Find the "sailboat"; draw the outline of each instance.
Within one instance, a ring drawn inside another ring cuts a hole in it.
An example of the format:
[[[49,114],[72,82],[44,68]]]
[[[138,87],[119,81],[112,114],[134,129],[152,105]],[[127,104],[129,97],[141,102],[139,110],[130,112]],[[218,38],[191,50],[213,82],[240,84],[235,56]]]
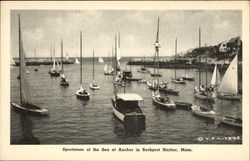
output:
[[[239,95],[238,94],[238,50],[240,49],[237,49],[237,53],[232,61],[229,66],[225,73],[225,74],[222,79],[222,80],[218,89],[217,98],[221,99],[238,100],[242,97]]]
[[[79,60],[77,59],[77,55],[75,58],[75,64],[80,64]]]
[[[186,82],[182,80],[184,79],[180,78],[176,78],[176,64],[175,66],[175,78],[171,78],[173,83],[180,84],[186,84]],[[177,58],[176,60],[177,56],[177,39],[176,37],[175,44],[175,64],[176,62]]]
[[[12,56],[10,54],[10,64],[11,66],[15,66],[16,64]]]
[[[156,54],[155,52],[154,59],[154,68],[153,72],[151,71],[150,73],[152,78],[153,77],[159,77],[163,76],[159,73],[156,73]]]
[[[139,102],[143,100],[143,99],[140,95],[133,93],[123,93],[117,93],[115,83],[114,85],[114,94],[111,99],[111,100],[113,107],[113,112],[116,117],[121,121],[124,123],[125,128],[134,129],[138,129],[145,128],[145,115],[141,109],[140,106]],[[117,43],[116,36],[115,37],[115,59],[117,60]],[[116,61],[115,60],[115,65],[114,78],[116,77],[117,71],[117,61]]]
[[[214,91],[215,88],[216,90],[218,86],[219,86],[221,78],[220,79],[220,74],[217,68],[217,64],[215,64],[215,65],[212,77],[211,81],[210,86]]]
[[[159,90],[157,91],[163,92],[169,94],[176,95],[180,94],[178,93],[180,92],[172,89],[169,89],[167,86],[168,83],[167,82],[165,83],[166,82],[160,83],[159,81],[159,77],[157,77],[157,81],[155,78],[151,84],[148,80],[147,83],[147,85],[149,89],[154,91]],[[159,38],[159,18],[158,20],[157,34],[156,39],[155,48],[154,63],[155,61],[154,70],[154,75],[159,75],[159,55],[157,55],[159,51],[160,46],[158,42]],[[156,70],[156,61],[157,63],[157,73]]]
[[[60,81],[60,85],[63,86],[69,86],[69,83],[64,73],[63,64],[64,64],[63,59],[63,40],[61,40],[61,66]]]
[[[90,95],[83,86],[82,81],[82,30],[80,33],[80,86],[78,90],[77,89],[76,94],[77,98],[87,100],[85,99],[89,99]]]
[[[55,45],[54,45],[52,50],[53,54],[53,65],[49,72],[50,76],[60,76],[60,72],[56,69],[56,65],[55,54]]]
[[[150,72],[143,64],[144,61],[145,63],[145,56],[143,56],[143,59],[141,61],[141,65],[140,69],[137,70],[137,72],[144,73],[150,73]]]
[[[195,96],[196,98],[203,99],[211,99],[209,100],[213,99],[210,91],[208,91],[207,84],[207,69],[205,64],[206,78],[206,85],[201,85],[201,73],[200,69],[201,70],[199,66],[199,83],[198,88],[196,85],[194,90]],[[201,36],[200,27],[199,30],[199,49],[201,46]],[[201,62],[201,56],[199,56],[199,62]],[[206,63],[207,65],[207,62]]]
[[[186,66],[185,68],[185,73],[182,77],[183,80],[194,81],[194,77],[192,77],[188,76],[186,69]],[[187,64],[191,64],[193,63],[189,60],[186,64],[187,66]]]
[[[100,64],[104,63],[104,61],[100,56],[98,60],[98,61]]]
[[[20,14],[18,18],[19,20],[19,60],[20,64],[19,68],[21,77],[20,78],[20,104],[12,102],[11,104],[14,109],[14,110],[26,113],[40,115],[48,115],[48,110],[45,109],[37,106],[33,104],[31,98],[30,89],[26,74],[26,66],[25,57],[25,53],[23,45],[21,32],[20,19]]]
[[[157,86],[157,90],[152,92],[152,100],[154,104],[160,107],[163,107],[167,109],[172,109],[176,108],[176,106],[174,102],[169,99],[169,97],[162,97],[159,92],[160,86],[159,88],[159,83]],[[159,50],[160,46],[159,41],[159,17],[158,19],[157,32],[155,45],[155,51],[157,59],[157,74],[159,74]],[[159,77],[157,77],[157,82],[159,82]]]
[[[129,81],[139,81],[142,79],[140,78],[134,78],[132,74],[131,65],[130,66],[130,70],[125,70],[127,69],[123,70],[123,79]],[[131,56],[130,58],[130,63],[131,61]]]
[[[90,89],[95,90],[99,90],[100,88],[98,84],[96,82],[95,84],[94,77],[94,70],[95,72],[94,67],[94,49],[93,51],[93,65],[92,76],[93,80],[91,84],[90,85]]]
[[[37,63],[36,54],[36,49],[35,52],[35,63]],[[39,68],[35,67],[34,71],[38,71],[38,69]]]
[[[110,59],[110,55],[108,55],[108,61],[105,65],[104,70],[104,75],[113,75],[114,74],[114,70],[111,64]],[[113,54],[113,50],[112,48],[112,52]]]

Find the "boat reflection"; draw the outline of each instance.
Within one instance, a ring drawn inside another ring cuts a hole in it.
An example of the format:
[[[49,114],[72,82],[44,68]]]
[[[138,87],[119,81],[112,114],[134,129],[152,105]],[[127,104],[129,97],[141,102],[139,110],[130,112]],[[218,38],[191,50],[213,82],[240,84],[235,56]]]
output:
[[[40,144],[40,141],[34,136],[32,132],[33,126],[33,125],[32,121],[31,121],[29,116],[26,114],[21,114],[20,117],[21,128],[22,134],[21,138],[15,143],[13,144]]]
[[[138,125],[133,127],[129,126],[127,126],[120,121],[115,118],[115,115],[113,120],[114,126],[114,133],[118,136],[116,137],[122,138],[129,139],[130,138],[137,137],[141,136],[141,135],[145,129],[146,128],[145,124],[143,125]],[[129,143],[129,141],[127,140],[127,141],[124,142]]]

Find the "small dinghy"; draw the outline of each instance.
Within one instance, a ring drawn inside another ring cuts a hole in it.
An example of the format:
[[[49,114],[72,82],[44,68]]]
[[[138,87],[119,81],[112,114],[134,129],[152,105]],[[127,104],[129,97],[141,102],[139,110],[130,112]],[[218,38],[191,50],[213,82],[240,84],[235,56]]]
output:
[[[220,119],[221,123],[225,123],[224,124],[236,127],[241,127],[242,129],[242,119],[240,118],[235,118],[227,116],[222,116]]]
[[[178,78],[174,79],[176,78],[170,78],[172,79],[172,83],[181,84],[186,84],[186,82],[182,79],[184,78]]]
[[[183,80],[194,81],[194,77],[191,77],[186,74],[183,76],[182,77]],[[185,70],[186,72],[186,69]]]
[[[204,106],[193,105],[192,107],[191,105],[192,112],[196,115],[207,118],[214,119],[214,116],[218,114],[212,110],[209,109],[204,107]]]
[[[95,90],[99,90],[100,89],[99,85],[93,82],[90,84],[90,89]]]
[[[192,104],[184,102],[173,102],[175,103],[177,108],[188,110],[190,110],[192,105]]]
[[[174,109],[176,108],[176,104],[172,101],[168,98],[170,97],[162,97],[159,92],[158,90],[154,92],[152,92],[152,98],[153,104],[158,105],[156,106],[161,107],[165,109]]]
[[[84,89],[81,85],[78,90],[77,89],[76,94],[77,98],[85,100],[88,100],[90,98],[90,94],[85,90],[87,89]]]
[[[20,104],[12,102],[11,104],[14,110],[19,112],[37,115],[47,116],[48,114],[48,110],[39,107],[33,104],[31,98],[30,87],[27,79],[26,72],[25,52],[23,46],[21,34],[20,19],[20,14],[19,16],[19,56],[20,67],[19,65],[20,73]]]
[[[147,83],[147,80],[146,79],[142,79],[136,82],[140,83]]]

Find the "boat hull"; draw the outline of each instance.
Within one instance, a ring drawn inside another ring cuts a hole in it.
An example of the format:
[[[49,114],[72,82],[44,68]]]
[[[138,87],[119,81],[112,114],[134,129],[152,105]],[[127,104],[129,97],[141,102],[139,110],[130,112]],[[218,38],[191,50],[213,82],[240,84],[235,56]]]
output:
[[[198,106],[191,106],[192,112],[196,115],[203,117],[203,118],[214,119],[214,118],[216,114],[214,111],[210,111],[204,112],[200,110],[199,110]]]
[[[200,99],[213,100],[213,98],[211,97],[200,94],[197,92],[195,92],[195,97]]]
[[[93,86],[91,83],[90,88],[90,89],[95,90],[100,90],[100,87],[98,86]]]
[[[192,77],[188,78],[190,77],[182,77],[183,80],[194,81],[194,78]]]
[[[221,117],[220,119],[221,123],[232,126],[242,128],[242,123],[237,123],[235,118],[227,117],[223,116],[225,117]]]
[[[27,108],[24,106],[23,105],[12,102],[11,105],[13,107],[14,111],[22,113],[26,113],[32,115],[44,116],[48,116],[49,115],[48,110],[47,110],[43,108],[37,107],[39,106],[31,105],[33,106],[37,109],[33,109]]]
[[[237,95],[225,95],[218,93],[217,96],[218,99],[222,99],[233,100],[240,100],[241,98],[241,96]]]
[[[183,102],[175,102],[177,108],[189,110],[191,109],[192,104]]]
[[[186,82],[181,80],[173,79],[172,77],[172,83],[181,84],[186,84]]]
[[[89,100],[90,97],[88,92],[88,94],[81,94],[78,92],[76,92],[76,95],[78,99],[87,100]]]
[[[122,122],[123,122],[125,129],[131,130],[134,129],[144,129],[145,127],[145,116],[143,112],[137,112],[123,113],[119,111],[116,107],[115,102],[113,97],[111,100],[113,108],[112,106],[112,108],[114,115]]]
[[[60,85],[63,86],[69,86],[69,83],[67,82],[60,82]]]
[[[155,99],[157,98],[153,97],[152,99],[153,103],[154,104],[159,107],[167,110],[172,110],[176,108],[176,107],[175,103],[172,102],[168,103],[163,103]]]

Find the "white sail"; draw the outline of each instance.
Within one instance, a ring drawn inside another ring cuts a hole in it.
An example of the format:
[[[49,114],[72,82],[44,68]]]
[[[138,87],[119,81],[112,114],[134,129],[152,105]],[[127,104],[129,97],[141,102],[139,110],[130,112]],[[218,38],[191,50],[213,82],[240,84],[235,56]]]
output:
[[[98,62],[100,63],[104,63],[103,59],[100,57],[99,56]]]
[[[10,54],[10,65],[14,65],[12,66],[16,65],[14,60],[12,56]]]
[[[66,56],[66,60],[69,60],[69,57],[67,52]]]
[[[105,63],[104,72],[108,72],[108,65],[106,64]]]
[[[238,56],[236,53],[236,55],[231,63],[228,68],[223,77],[220,85],[218,89],[218,91],[222,93],[237,94],[238,92]]]
[[[80,64],[79,60],[76,58],[75,59],[75,64]]]
[[[52,69],[55,70],[56,66],[55,55],[55,47],[54,45],[53,52],[53,56],[54,54],[53,61],[53,65]]]
[[[31,103],[31,97],[29,84],[27,78],[26,71],[27,71],[26,67],[25,56],[25,51],[24,51],[22,39],[21,34],[21,29],[19,25],[19,32],[20,36],[19,41],[20,41],[19,43],[20,47],[19,45],[20,51],[19,55],[20,57],[20,82],[21,80],[20,87],[21,92],[20,95],[21,93],[20,99],[21,97],[21,103],[23,104],[27,103]]]
[[[211,81],[211,85],[216,86],[218,86],[220,83],[220,78],[221,80],[220,75],[220,74],[217,68],[217,64],[215,64],[215,66]]]
[[[57,67],[60,71],[60,66],[57,60],[56,65],[57,63]]]

